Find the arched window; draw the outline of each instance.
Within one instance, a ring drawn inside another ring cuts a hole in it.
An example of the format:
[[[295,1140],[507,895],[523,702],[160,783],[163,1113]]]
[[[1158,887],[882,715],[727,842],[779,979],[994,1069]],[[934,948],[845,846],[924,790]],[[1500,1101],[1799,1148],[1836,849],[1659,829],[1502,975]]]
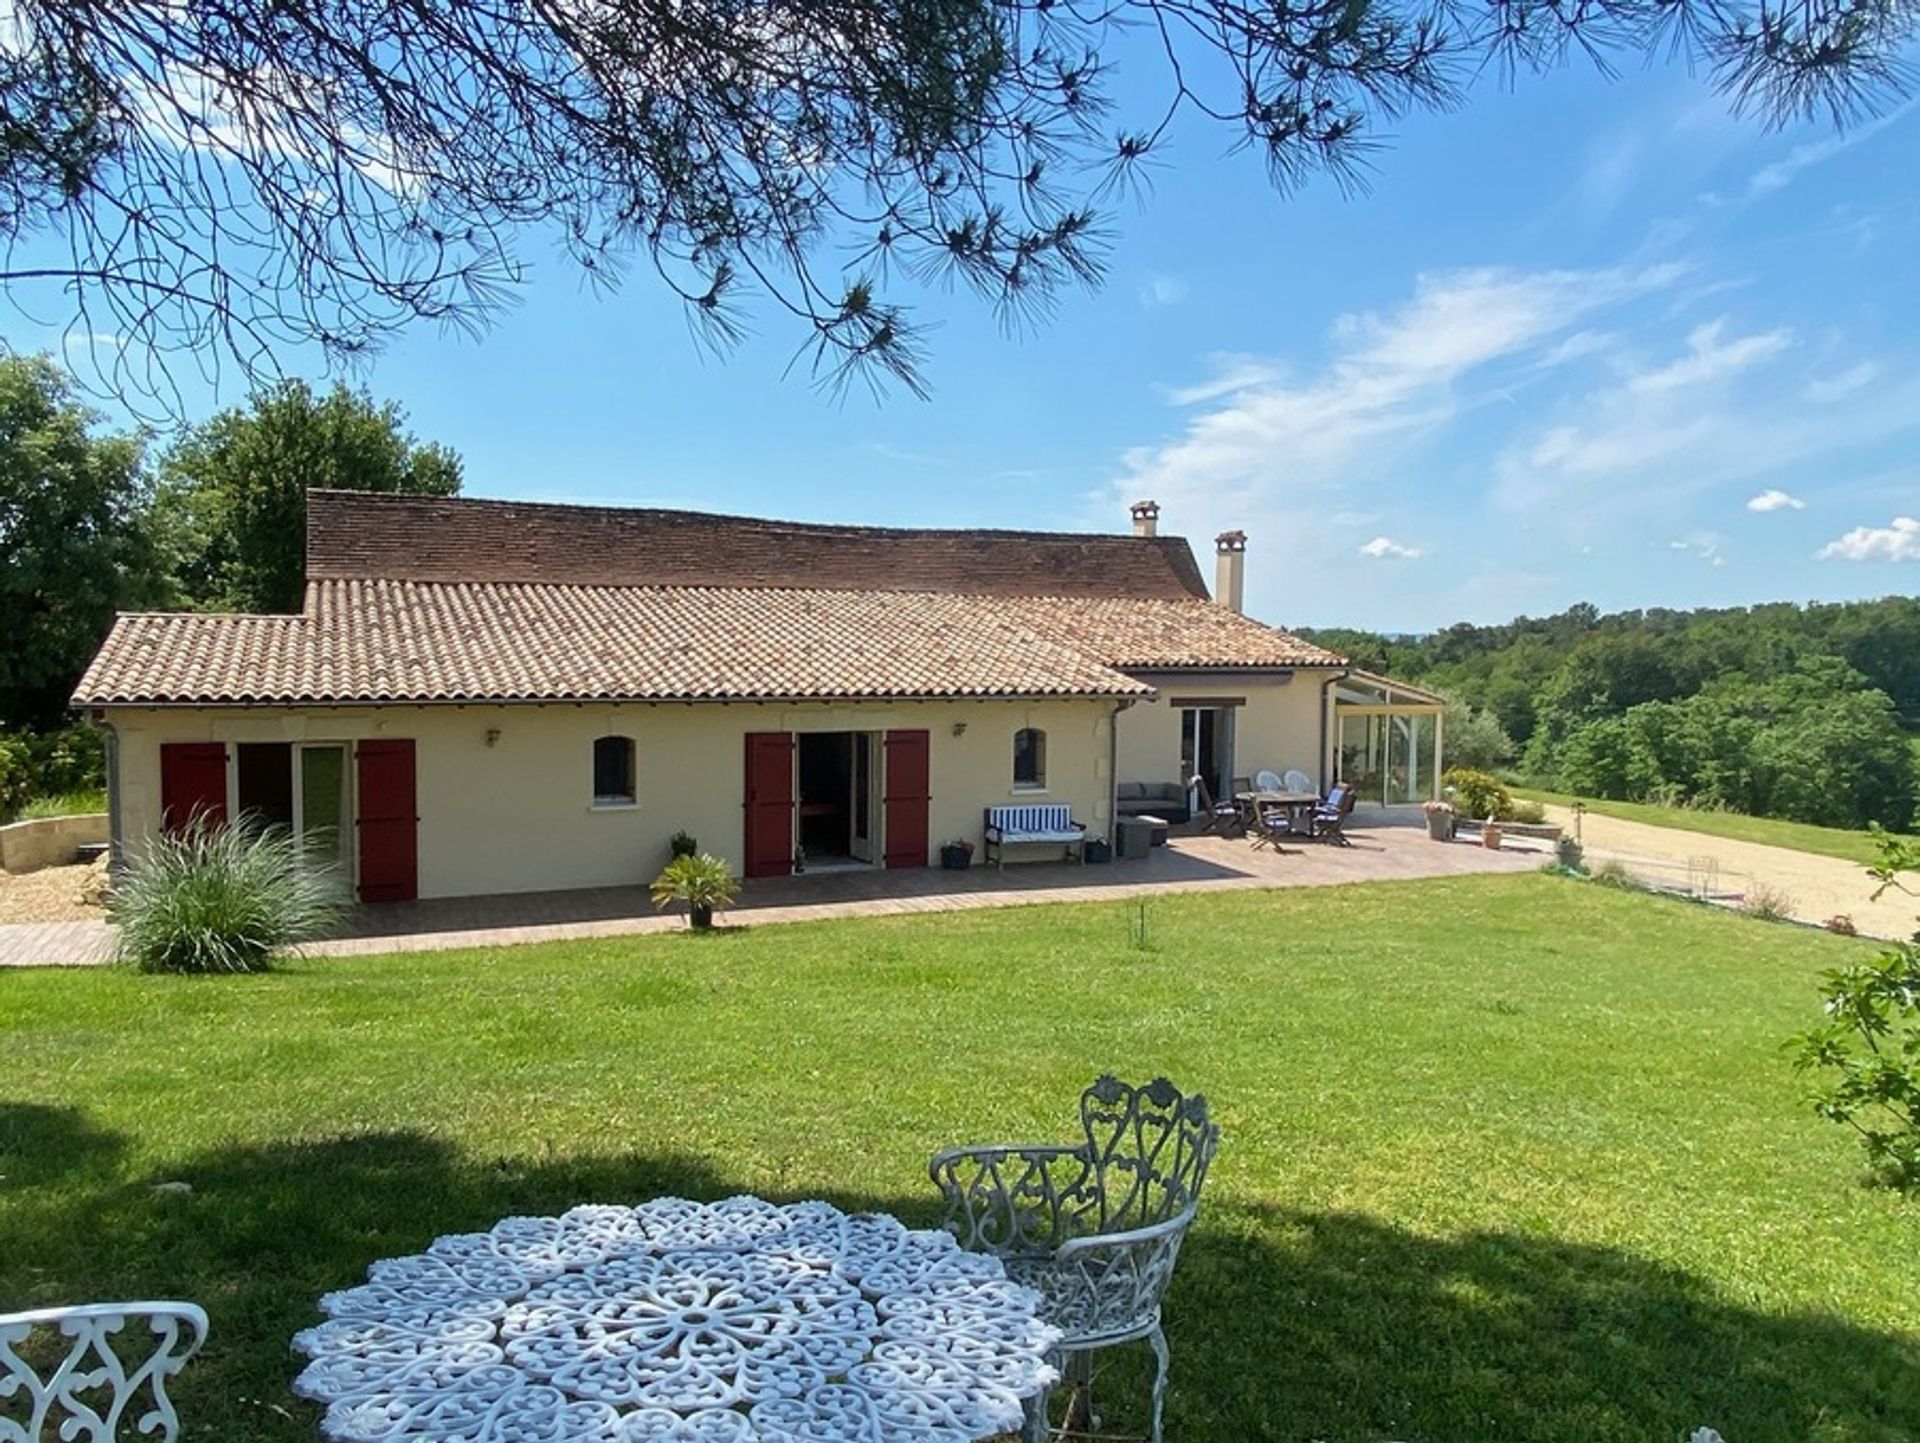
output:
[[[1023,728],[1015,732],[1013,781],[1016,788],[1044,788],[1046,784],[1046,737],[1043,729]]]
[[[598,806],[632,805],[636,800],[635,775],[635,745],[632,739],[624,736],[605,736],[595,740],[593,748],[593,805]]]

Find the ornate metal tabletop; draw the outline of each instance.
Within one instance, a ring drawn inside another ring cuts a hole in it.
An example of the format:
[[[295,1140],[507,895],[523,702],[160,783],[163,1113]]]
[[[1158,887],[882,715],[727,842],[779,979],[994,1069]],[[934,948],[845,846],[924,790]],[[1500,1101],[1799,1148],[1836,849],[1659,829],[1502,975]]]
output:
[[[712,1205],[665,1198],[637,1206],[581,1206],[557,1218],[508,1218],[487,1232],[439,1238],[423,1255],[374,1263],[367,1284],[319,1300],[328,1321],[295,1336],[294,1348],[312,1360],[294,1383],[299,1395],[327,1403],[321,1431],[336,1443],[773,1443],[963,1443],[1019,1430],[1024,1400],[1055,1380],[1046,1360],[1059,1335],[1035,1319],[1038,1294],[1009,1282],[998,1259],[965,1251],[946,1232],[910,1231],[886,1214],[847,1215],[821,1202],[780,1205],[742,1196]]]

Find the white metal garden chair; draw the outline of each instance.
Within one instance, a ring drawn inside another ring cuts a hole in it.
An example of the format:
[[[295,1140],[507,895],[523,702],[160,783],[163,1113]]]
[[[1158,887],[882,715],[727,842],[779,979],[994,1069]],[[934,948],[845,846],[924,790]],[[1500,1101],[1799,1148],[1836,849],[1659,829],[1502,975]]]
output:
[[[200,1347],[209,1329],[206,1314],[196,1305],[183,1302],[137,1302],[74,1306],[0,1315],[0,1439],[7,1443],[40,1443],[43,1438],[77,1443],[115,1443],[124,1422],[128,1437],[174,1443],[180,1427],[166,1386]]]
[[[1155,1355],[1151,1440],[1160,1443],[1169,1354],[1161,1323],[1161,1304],[1220,1136],[1202,1095],[1184,1096],[1165,1077],[1137,1088],[1108,1075],[1089,1088],[1080,1100],[1084,1141],[1070,1145],[1002,1145],[948,1149],[933,1156],[929,1175],[947,1199],[947,1227],[967,1248],[1000,1256],[1010,1278],[1041,1293],[1040,1318],[1063,1333],[1058,1362],[1075,1387],[1067,1421],[1091,1420],[1091,1353],[1124,1342],[1146,1340]],[[1042,1441],[1049,1425],[1045,1393],[1029,1404],[1027,1437]]]

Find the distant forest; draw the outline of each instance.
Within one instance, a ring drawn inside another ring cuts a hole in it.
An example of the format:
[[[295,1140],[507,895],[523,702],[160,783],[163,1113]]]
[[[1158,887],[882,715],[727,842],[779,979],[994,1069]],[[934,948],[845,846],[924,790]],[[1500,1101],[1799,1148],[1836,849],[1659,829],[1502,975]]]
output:
[[[1303,633],[1366,667],[1439,690],[1449,696],[1448,761],[1497,768],[1542,786],[1589,796],[1719,808],[1845,828],[1876,822],[1895,830],[1914,830],[1920,789],[1920,597],[1892,597],[1869,602],[1603,613],[1584,603],[1557,615],[1494,626],[1458,625],[1414,638],[1335,628]]]

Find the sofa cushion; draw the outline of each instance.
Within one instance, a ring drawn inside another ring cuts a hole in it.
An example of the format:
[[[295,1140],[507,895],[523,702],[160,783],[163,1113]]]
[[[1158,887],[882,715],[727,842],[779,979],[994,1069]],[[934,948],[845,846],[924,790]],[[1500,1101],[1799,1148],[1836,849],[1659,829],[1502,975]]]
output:
[[[1139,800],[1146,795],[1146,784],[1137,782],[1120,782],[1117,788],[1117,801],[1130,801]]]

